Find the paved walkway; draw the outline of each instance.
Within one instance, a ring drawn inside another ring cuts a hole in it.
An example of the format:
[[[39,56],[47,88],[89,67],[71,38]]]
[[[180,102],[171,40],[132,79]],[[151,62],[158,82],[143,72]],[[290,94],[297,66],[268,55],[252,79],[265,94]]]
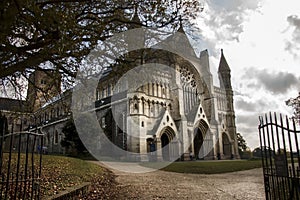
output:
[[[160,171],[154,171],[146,173],[132,173],[116,170],[115,167],[117,164],[120,169],[128,169],[125,171],[134,171],[149,170],[135,163],[115,163],[109,162],[107,166],[115,166],[111,170],[117,175],[116,181],[119,183],[120,188],[122,188],[122,198],[125,199],[193,199],[197,200],[201,199],[205,200],[210,199],[231,200],[232,199],[248,200],[257,199],[264,199],[264,190],[262,169],[255,169],[244,171],[229,173],[212,175],[190,174],[186,174]]]

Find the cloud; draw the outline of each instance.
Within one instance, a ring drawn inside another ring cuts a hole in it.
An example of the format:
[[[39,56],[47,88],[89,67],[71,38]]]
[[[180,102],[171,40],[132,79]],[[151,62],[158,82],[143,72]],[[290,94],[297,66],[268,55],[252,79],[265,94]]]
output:
[[[300,40],[300,18],[296,15],[291,15],[287,17],[287,20],[289,24],[291,29],[292,29],[292,38],[286,42],[286,47],[285,49],[291,53],[294,57],[299,57],[300,55],[299,53],[300,49],[300,44],[299,46]]]
[[[262,87],[267,90],[274,94],[286,94],[289,89],[295,88],[299,88],[300,86],[300,78],[289,72],[270,72],[265,69],[262,70],[251,67],[246,70],[243,76],[244,79],[253,80],[249,82],[248,85],[249,88],[254,88],[256,87],[258,89]]]
[[[244,21],[248,19],[249,15],[249,12],[257,10],[260,6],[261,0],[229,0],[225,1],[219,0],[211,0],[206,2],[204,6],[204,10],[203,19],[206,26],[210,27],[211,31],[212,29],[217,40],[238,40],[239,35],[243,30],[243,25]]]
[[[291,15],[287,17],[287,21],[292,25],[296,27],[298,29],[300,29],[300,20],[297,15]]]
[[[237,124],[242,125],[242,124],[246,126],[247,127],[251,127],[252,129],[257,127],[259,123],[258,116],[260,116],[256,114],[253,114],[249,115],[240,115],[236,118],[236,122]]]
[[[257,116],[253,121],[257,122],[255,124],[255,126],[247,126],[239,125],[238,128],[237,132],[241,133],[241,134],[245,140],[247,144],[252,150],[260,145],[258,131],[258,126],[259,122]]]
[[[235,102],[235,107],[239,109],[240,110],[251,112],[256,112],[260,111],[265,108],[269,106],[269,102],[266,101],[262,99],[257,100],[259,101],[252,102],[246,101],[246,100],[242,98],[238,98]]]
[[[240,34],[244,32],[244,22],[250,18],[252,12],[256,12],[260,7],[260,3],[264,0],[229,0],[225,1],[219,0],[207,0],[203,2],[204,6],[204,9],[196,23],[199,30],[196,34],[199,34],[200,38],[197,42],[199,47],[202,49],[210,49],[210,56],[218,57],[220,48],[224,47],[224,43],[231,42],[239,42],[240,38]]]

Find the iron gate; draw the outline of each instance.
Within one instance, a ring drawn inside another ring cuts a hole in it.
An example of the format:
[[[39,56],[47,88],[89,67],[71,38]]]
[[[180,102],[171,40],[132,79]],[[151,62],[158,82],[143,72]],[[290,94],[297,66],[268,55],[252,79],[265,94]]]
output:
[[[0,141],[0,199],[40,199],[40,185],[42,165],[42,157],[43,135],[37,133],[26,131],[14,132],[13,127],[10,127],[12,133],[8,133],[7,125],[6,120],[1,120]],[[22,130],[22,124],[19,128]]]
[[[271,114],[259,117],[260,124],[258,128],[259,132],[263,170],[266,199],[285,199],[290,200],[294,199],[296,200],[300,199],[300,173],[299,169],[300,163],[299,155],[300,130],[297,130],[295,122],[290,123],[290,119],[288,117],[284,117],[280,114],[278,119],[277,113]]]

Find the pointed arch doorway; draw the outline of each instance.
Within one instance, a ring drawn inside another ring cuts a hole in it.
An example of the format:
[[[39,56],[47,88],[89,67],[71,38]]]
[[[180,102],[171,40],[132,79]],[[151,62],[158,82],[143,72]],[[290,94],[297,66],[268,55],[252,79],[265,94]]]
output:
[[[200,155],[203,155],[202,150],[200,153],[201,148],[203,144],[204,138],[203,140],[203,135],[200,129],[198,128],[197,127],[194,131],[194,142],[193,140],[194,152],[195,158],[196,160],[201,158],[202,160],[203,156]]]
[[[163,160],[166,161],[172,161],[178,158],[179,153],[178,150],[179,150],[178,146],[178,142],[175,137],[175,133],[173,129],[169,127],[167,127],[162,130],[160,140],[161,140],[162,156]]]
[[[224,158],[229,159],[232,157],[232,145],[230,141],[229,136],[225,133],[223,131],[222,136],[222,142],[223,150]]]
[[[192,149],[194,153],[195,159],[204,159],[205,156],[209,153],[209,149],[206,149],[204,148],[208,148],[207,143],[208,145],[206,135],[209,130],[209,126],[208,125],[204,120],[200,120],[199,122],[198,120],[198,124],[194,130],[193,147],[193,149]]]

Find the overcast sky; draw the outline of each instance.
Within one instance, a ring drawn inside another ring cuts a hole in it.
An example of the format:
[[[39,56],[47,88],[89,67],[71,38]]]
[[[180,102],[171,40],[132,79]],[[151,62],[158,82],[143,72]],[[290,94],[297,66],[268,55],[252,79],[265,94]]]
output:
[[[285,105],[285,101],[291,97],[297,97],[300,90],[300,0],[288,0],[284,1],[276,0],[204,0],[204,9],[197,23],[200,29],[200,34],[201,42],[197,41],[199,50],[209,49],[211,69],[215,72],[218,66],[220,54],[220,49],[224,48],[224,54],[228,63],[231,68],[232,81],[235,98],[235,106],[237,127],[237,131],[241,133],[252,150],[259,145],[258,134],[258,116],[266,112],[273,111],[280,112],[286,114],[291,114],[293,110]]]

